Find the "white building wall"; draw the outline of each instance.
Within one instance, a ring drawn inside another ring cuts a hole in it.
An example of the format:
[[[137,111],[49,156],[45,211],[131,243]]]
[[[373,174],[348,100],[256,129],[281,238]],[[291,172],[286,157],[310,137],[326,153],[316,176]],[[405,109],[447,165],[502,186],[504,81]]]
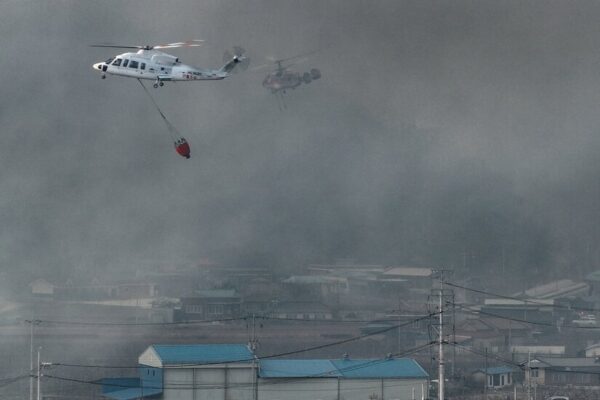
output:
[[[381,379],[341,379],[340,384],[341,397],[345,400],[370,400],[382,399],[382,389],[383,383]]]
[[[384,379],[384,394],[383,399],[388,400],[417,400],[426,399],[428,396],[428,381],[424,379]]]
[[[228,369],[228,385],[229,387],[226,400],[254,400],[255,390],[255,384],[256,380],[255,375],[255,369],[247,368]]]
[[[193,400],[193,391],[191,390],[193,381],[193,371],[191,368],[171,369],[168,368],[163,370],[163,398],[166,400]]]
[[[258,400],[367,400],[371,399],[388,400],[420,400],[426,397],[428,381],[424,379],[415,379],[411,380],[401,379],[339,379],[339,398],[338,394],[338,378],[312,378],[300,379],[272,378],[259,380],[258,395]]]
[[[335,378],[318,378],[304,379],[282,378],[271,378],[267,379],[259,379],[258,394],[258,400],[337,400],[338,380]]]
[[[320,400],[421,400],[427,392],[427,379],[352,379],[322,378],[269,378],[258,379],[258,388],[255,384],[254,369],[250,366],[236,368],[219,366],[214,368],[201,367],[197,368],[164,368],[164,388],[162,400]]]
[[[255,372],[251,365],[241,367],[228,367],[220,366],[216,367],[164,368],[163,383],[164,387],[162,400],[254,400],[254,376]]]

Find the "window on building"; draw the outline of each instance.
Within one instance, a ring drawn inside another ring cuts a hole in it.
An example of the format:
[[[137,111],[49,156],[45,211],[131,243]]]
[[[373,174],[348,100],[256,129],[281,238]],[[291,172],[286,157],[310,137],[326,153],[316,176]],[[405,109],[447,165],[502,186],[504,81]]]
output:
[[[530,370],[531,377],[535,378],[539,377],[539,370],[536,368],[534,368]]]
[[[124,60],[123,61],[122,67],[123,65],[123,67],[127,67],[128,65],[129,61],[130,60],[126,59]]]
[[[139,64],[138,61],[132,60],[129,64],[129,68],[132,68],[137,69]]]

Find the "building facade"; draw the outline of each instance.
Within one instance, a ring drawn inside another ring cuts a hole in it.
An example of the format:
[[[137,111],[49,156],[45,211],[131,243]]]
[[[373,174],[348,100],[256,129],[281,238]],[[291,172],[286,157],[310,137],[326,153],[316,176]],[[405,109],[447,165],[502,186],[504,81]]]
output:
[[[152,345],[141,354],[138,360],[140,377],[134,378],[111,378],[102,380],[104,397],[116,400],[130,400],[146,398],[161,400],[302,400],[306,399],[341,400],[387,399],[392,400],[417,400],[426,398],[429,381],[428,375],[415,360],[403,358],[326,360],[322,359],[300,360],[258,359],[244,344],[218,344],[214,345]]]

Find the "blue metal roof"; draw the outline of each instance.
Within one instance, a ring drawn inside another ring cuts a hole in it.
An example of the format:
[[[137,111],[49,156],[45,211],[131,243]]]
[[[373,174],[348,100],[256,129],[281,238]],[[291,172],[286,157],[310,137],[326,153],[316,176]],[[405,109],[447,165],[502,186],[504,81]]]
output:
[[[152,346],[164,365],[183,364],[206,364],[226,362],[251,362],[253,359],[253,354],[246,345],[238,344],[199,344],[195,345],[154,345]]]
[[[105,378],[100,381],[102,384],[102,390],[103,396],[118,400],[129,400],[147,397],[155,396],[162,393],[162,383],[160,386],[142,386],[139,378]]]
[[[332,360],[332,363],[336,366],[342,377],[347,378],[428,378],[428,374],[415,360],[407,358],[401,358],[397,359],[391,358],[389,359],[368,359],[354,360],[350,359]]]
[[[261,360],[259,375],[262,378],[332,377],[353,379],[370,378],[428,378],[428,375],[418,363],[412,359],[401,358],[403,359],[360,359],[324,360],[320,359],[302,360]]]
[[[338,376],[337,368],[332,364],[330,360],[314,359],[310,359],[306,360],[260,360],[260,377],[269,378],[311,377],[317,377],[321,376],[325,377]]]

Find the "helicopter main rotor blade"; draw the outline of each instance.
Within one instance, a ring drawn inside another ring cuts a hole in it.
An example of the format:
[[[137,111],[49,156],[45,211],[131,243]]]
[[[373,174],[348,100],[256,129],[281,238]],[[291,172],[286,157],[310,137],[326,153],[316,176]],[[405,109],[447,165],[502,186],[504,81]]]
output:
[[[90,45],[90,47],[118,48],[127,49],[141,49],[145,50],[160,49],[176,48],[185,47],[197,47],[201,46],[204,41],[196,39],[182,42],[178,42],[165,44],[154,45],[138,46],[121,45],[105,44],[98,44]]]
[[[142,49],[146,47],[147,46],[127,46],[119,45],[99,44],[93,44],[95,45],[90,45],[90,47],[113,48],[134,49]]]
[[[190,40],[182,42],[178,42],[166,44],[163,44],[152,46],[152,48],[157,49],[175,48],[186,47],[199,47],[203,45],[204,40],[194,39],[196,40]]]
[[[266,58],[274,63],[282,63],[303,57],[307,57],[313,54],[317,53],[317,49],[309,52],[286,58],[280,59],[274,59],[274,57],[268,57]]]

